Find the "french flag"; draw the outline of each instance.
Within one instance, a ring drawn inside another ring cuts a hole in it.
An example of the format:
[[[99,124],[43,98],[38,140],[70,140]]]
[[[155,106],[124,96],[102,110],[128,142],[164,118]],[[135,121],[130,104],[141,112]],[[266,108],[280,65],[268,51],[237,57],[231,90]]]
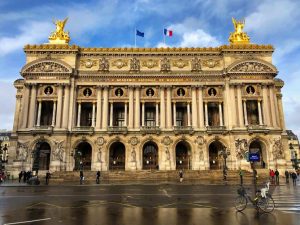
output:
[[[164,35],[167,36],[171,37],[173,35],[173,31],[172,30],[164,29]]]

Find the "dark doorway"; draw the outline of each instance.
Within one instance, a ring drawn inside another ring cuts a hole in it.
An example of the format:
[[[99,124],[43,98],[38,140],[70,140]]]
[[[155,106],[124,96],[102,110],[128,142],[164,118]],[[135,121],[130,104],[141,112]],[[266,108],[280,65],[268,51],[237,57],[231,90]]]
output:
[[[264,150],[263,152],[262,144],[258,141],[256,140],[252,142],[251,143],[249,147],[249,153],[258,153],[260,158],[261,159],[257,162],[254,162],[255,169],[256,168],[266,168],[267,164],[266,166],[266,157],[267,159],[265,152]]]
[[[191,167],[191,157],[190,150],[191,150],[189,145],[187,142],[181,141],[176,146],[176,169],[190,169]]]
[[[75,149],[75,157],[74,155],[75,163],[75,170],[82,170],[80,169],[87,170],[91,170],[92,149],[91,145],[87,142],[82,142],[78,144],[78,145]]]
[[[153,142],[148,142],[144,145],[143,150],[143,169],[159,169],[158,166],[158,149],[157,145]]]
[[[215,170],[222,169],[223,163],[223,159],[220,154],[220,152],[224,147],[222,143],[218,141],[213,141],[209,146],[209,158],[210,168],[211,170]]]
[[[44,170],[49,170],[50,160],[51,149],[50,145],[46,142],[38,142],[35,147],[33,158],[34,158],[33,163],[32,169],[33,171]]]
[[[109,153],[109,170],[125,170],[125,147],[123,143],[119,142],[116,142],[111,145]]]

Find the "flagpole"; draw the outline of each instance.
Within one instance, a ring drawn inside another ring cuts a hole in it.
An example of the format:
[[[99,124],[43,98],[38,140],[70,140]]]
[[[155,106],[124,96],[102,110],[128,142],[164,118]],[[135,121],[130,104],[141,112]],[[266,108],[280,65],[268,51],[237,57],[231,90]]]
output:
[[[164,27],[163,29],[163,35],[164,45],[166,45],[165,38],[166,35],[164,33]]]
[[[135,49],[136,47],[136,27],[134,32],[135,40]]]

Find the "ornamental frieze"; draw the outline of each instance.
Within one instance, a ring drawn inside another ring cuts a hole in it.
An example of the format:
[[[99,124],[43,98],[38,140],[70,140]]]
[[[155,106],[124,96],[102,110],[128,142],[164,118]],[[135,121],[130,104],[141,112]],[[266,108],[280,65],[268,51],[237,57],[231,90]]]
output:
[[[40,62],[42,63],[37,63],[26,69],[25,69],[23,73],[37,73],[41,72],[46,73],[52,72],[50,73],[60,73],[69,72],[69,69],[55,62]]]
[[[196,72],[201,71],[201,60],[196,57],[192,59],[191,62],[191,70],[192,72]]]
[[[88,59],[86,60],[81,60],[80,62],[81,66],[82,66],[89,69],[97,65],[97,60],[94,60]]]
[[[159,61],[157,60],[150,59],[148,60],[143,60],[141,64],[142,64],[142,66],[147,68],[150,69],[157,67],[158,67],[158,65]]]
[[[140,61],[136,58],[134,58],[130,60],[130,71],[135,72],[136,72],[140,71]]]
[[[109,70],[109,63],[108,59],[107,59],[103,57],[103,59],[102,57],[99,61],[99,71],[106,72],[110,71]]]
[[[173,61],[173,66],[181,69],[189,65],[189,64],[187,60],[180,59],[178,60]]]
[[[273,70],[268,66],[261,63],[255,62],[245,62],[236,66],[229,71],[232,72],[273,72]]]
[[[169,72],[171,67],[170,64],[170,60],[169,59],[165,57],[165,59],[164,57],[161,61],[161,71],[164,72]]]
[[[120,69],[127,66],[128,65],[128,61],[127,60],[119,59],[117,60],[116,60],[112,62],[112,66],[117,67],[119,69]]]
[[[214,68],[215,67],[220,66],[220,60],[208,59],[209,60],[204,60],[203,62],[203,66],[210,68]]]

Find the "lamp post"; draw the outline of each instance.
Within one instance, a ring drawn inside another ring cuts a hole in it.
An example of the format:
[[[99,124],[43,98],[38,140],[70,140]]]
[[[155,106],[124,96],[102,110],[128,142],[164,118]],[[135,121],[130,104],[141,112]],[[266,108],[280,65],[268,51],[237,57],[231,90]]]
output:
[[[226,180],[227,172],[227,158],[230,154],[230,151],[225,145],[221,150],[219,154],[220,155],[222,156],[224,160],[223,171],[223,176],[224,180]]]

